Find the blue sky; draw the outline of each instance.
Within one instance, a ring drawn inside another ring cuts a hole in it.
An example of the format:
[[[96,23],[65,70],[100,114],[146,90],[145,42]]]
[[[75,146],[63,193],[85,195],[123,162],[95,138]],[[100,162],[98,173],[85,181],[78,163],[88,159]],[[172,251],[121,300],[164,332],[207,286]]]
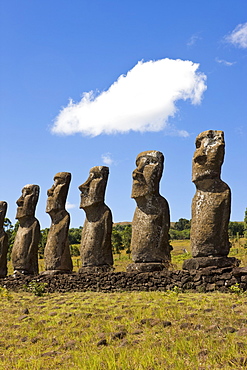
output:
[[[247,109],[247,0],[186,1],[182,0],[133,1],[99,0],[86,1],[82,0],[1,1],[0,47],[1,59],[0,63],[1,79],[0,93],[1,133],[0,157],[1,161],[1,180],[0,189],[1,199],[8,202],[8,218],[15,223],[16,203],[25,184],[39,184],[41,191],[36,213],[42,228],[49,227],[51,218],[45,212],[47,191],[53,183],[53,177],[57,172],[66,171],[73,173],[68,198],[72,227],[83,225],[85,212],[79,209],[80,195],[78,186],[86,180],[91,167],[99,165],[109,165],[110,171],[105,203],[112,209],[114,221],[131,221],[135,207],[135,201],[130,198],[135,158],[140,151],[159,150],[165,155],[165,167],[159,192],[169,201],[172,222],[182,217],[190,219],[191,201],[196,189],[191,180],[191,164],[196,136],[202,131],[210,129],[225,131],[226,153],[222,171],[222,178],[232,188],[232,209],[231,220],[242,221],[247,206],[246,183],[247,131],[246,127]]]

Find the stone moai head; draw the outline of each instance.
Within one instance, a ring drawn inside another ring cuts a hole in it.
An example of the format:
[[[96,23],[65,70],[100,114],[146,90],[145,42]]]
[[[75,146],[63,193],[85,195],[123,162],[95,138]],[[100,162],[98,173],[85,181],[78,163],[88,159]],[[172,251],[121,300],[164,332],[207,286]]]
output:
[[[133,171],[132,175],[133,179],[132,191],[131,198],[137,198],[142,197],[148,195],[159,195],[159,183],[162,175],[164,162],[164,157],[162,153],[158,151],[146,151],[139,154],[136,159],[136,164],[137,168]]]
[[[46,212],[50,214],[50,215],[54,213],[55,214],[62,210],[65,210],[65,205],[69,187],[71,179],[71,173],[67,172],[58,172],[54,177],[54,183],[52,187],[47,191],[48,198],[47,199]]]
[[[80,208],[83,209],[100,203],[104,204],[105,191],[107,183],[109,172],[109,168],[105,166],[96,166],[90,169],[89,176],[85,183],[84,183],[78,187],[81,192],[81,199]]]
[[[38,201],[39,193],[39,186],[37,185],[29,184],[25,186],[24,186],[22,190],[22,194],[18,200],[16,201],[17,207],[16,219],[20,219],[28,217],[34,217],[36,206]]]
[[[197,136],[195,146],[196,144],[196,149],[193,157],[192,174],[192,181],[195,183],[207,179],[220,179],[221,167],[223,163],[225,150],[224,133],[223,131],[209,130],[201,133]]]
[[[2,229],[4,224],[4,220],[6,215],[7,209],[7,202],[3,201],[0,201],[0,229]]]

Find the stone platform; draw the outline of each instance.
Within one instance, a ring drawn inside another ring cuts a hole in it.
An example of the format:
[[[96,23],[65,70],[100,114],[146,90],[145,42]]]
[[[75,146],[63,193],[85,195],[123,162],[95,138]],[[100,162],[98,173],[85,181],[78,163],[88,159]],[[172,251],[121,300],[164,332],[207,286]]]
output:
[[[14,291],[23,290],[23,285],[27,285],[32,281],[39,283],[46,283],[46,292],[56,292],[91,291],[104,292],[139,291],[164,291],[173,289],[176,285],[182,291],[189,291],[208,292],[217,290],[223,292],[229,291],[229,287],[238,283],[240,289],[247,290],[247,267],[243,268],[235,267],[224,267],[220,268],[214,267],[206,267],[196,270],[177,270],[146,272],[139,273],[135,272],[114,272],[92,273],[77,273],[53,275],[22,276],[10,276],[0,279],[0,285]]]
[[[222,257],[198,257],[185,260],[182,268],[185,270],[197,270],[202,268],[211,267],[217,268],[230,267],[237,267],[240,265],[241,261],[234,257],[230,257],[224,256]]]

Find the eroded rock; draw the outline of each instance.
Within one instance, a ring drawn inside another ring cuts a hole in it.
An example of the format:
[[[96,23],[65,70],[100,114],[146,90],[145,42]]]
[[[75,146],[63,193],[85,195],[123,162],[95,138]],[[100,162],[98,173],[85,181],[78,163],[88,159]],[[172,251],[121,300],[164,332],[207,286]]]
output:
[[[65,205],[71,178],[71,174],[67,172],[60,172],[55,175],[53,185],[47,192],[48,197],[47,201],[46,212],[51,216],[51,226],[48,234],[47,241],[44,252],[45,266],[46,273],[51,274],[71,272],[73,268],[69,247],[68,233],[70,221],[70,215],[65,209]]]
[[[127,267],[127,271],[149,271],[160,270],[170,263],[171,258],[170,253],[171,247],[169,244],[169,238],[170,216],[168,202],[159,193],[159,184],[163,170],[164,157],[162,153],[158,151],[147,151],[141,153],[137,156],[136,163],[137,168],[133,172],[133,180],[132,193],[131,197],[135,199],[137,206],[134,215],[132,225],[132,232],[131,247],[133,264]],[[148,264],[152,265],[149,269]]]
[[[17,201],[17,210],[16,217],[20,224],[15,238],[11,256],[14,272],[18,274],[30,275],[34,275],[38,274],[38,245],[40,238],[40,228],[39,221],[34,217],[39,195],[39,185],[26,185],[22,190],[22,195]]]
[[[183,267],[187,269],[209,266],[228,266],[232,263],[237,266],[237,262],[227,258],[230,248],[230,244],[228,234],[228,225],[230,216],[231,200],[231,192],[229,186],[220,179],[221,169],[224,160],[225,146],[224,135],[223,131],[209,130],[203,132],[196,137],[196,149],[193,157],[192,176],[192,180],[196,187],[196,193],[192,202],[191,242],[192,254],[193,258],[190,265],[190,261],[186,261]],[[208,263],[205,261],[209,258]]]
[[[111,242],[112,224],[112,215],[111,211],[104,201],[105,193],[109,172],[109,168],[105,166],[98,166],[91,168],[87,181],[78,187],[81,192],[81,200],[80,207],[86,212],[86,217],[83,228],[81,242],[81,251],[82,267],[79,272],[91,271],[100,272],[104,272],[112,269],[113,259]]]

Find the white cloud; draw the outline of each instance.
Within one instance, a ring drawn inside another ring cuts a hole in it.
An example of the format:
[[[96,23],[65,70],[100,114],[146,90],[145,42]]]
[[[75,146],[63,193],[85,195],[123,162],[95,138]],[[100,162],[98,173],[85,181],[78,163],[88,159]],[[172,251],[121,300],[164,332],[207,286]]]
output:
[[[231,66],[237,63],[235,62],[230,62],[223,59],[219,59],[217,56],[215,60],[217,60],[215,61],[221,64],[223,64],[227,66]]]
[[[68,202],[67,201],[65,207],[68,211],[68,209],[72,209],[76,207],[76,205],[74,204],[72,204]]]
[[[174,136],[187,137],[189,136],[189,133],[185,130],[178,130],[172,125],[170,125],[168,129],[168,133],[170,136]]]
[[[191,47],[192,46],[199,40],[202,38],[200,37],[196,34],[195,34],[191,36],[187,42],[187,46]]]
[[[104,164],[109,165],[111,165],[115,162],[114,161],[111,157],[111,153],[104,153],[106,154],[102,154],[101,157],[102,160]]]
[[[230,43],[241,48],[247,48],[247,21],[246,23],[237,25],[237,26],[229,35],[225,36],[225,40]]]
[[[127,133],[131,130],[140,132],[151,131],[159,131],[167,127],[169,117],[173,117],[177,111],[176,102],[179,100],[189,100],[193,104],[199,104],[206,89],[206,78],[205,74],[198,72],[199,64],[189,61],[166,59],[145,62],[140,61],[125,75],[121,75],[116,82],[113,83],[108,90],[103,92],[96,96],[91,92],[83,93],[82,99],[79,103],[75,103],[71,100],[67,107],[63,108],[57,117],[51,130],[54,133],[68,135],[79,133],[90,136],[96,136],[102,134]]]

